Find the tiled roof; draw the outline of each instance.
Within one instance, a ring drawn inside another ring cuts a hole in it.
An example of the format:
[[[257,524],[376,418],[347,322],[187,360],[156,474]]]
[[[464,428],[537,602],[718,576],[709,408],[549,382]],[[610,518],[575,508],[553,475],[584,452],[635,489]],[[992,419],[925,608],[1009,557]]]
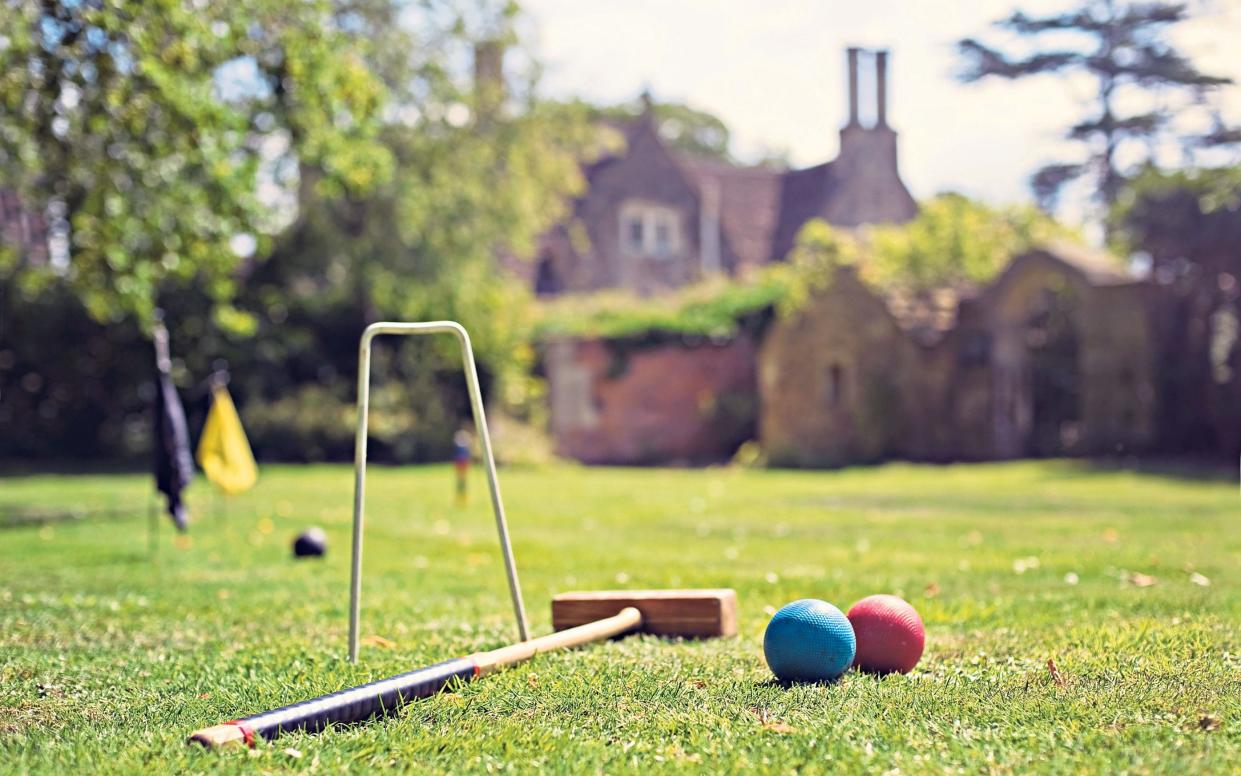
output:
[[[775,232],[771,249],[771,260],[782,260],[794,246],[799,229],[810,219],[824,216],[828,203],[835,191],[835,179],[832,162],[804,169],[787,171],[782,178],[779,222]]]
[[[677,162],[685,174],[698,187],[700,207],[704,201],[704,190],[713,186],[719,191],[720,224],[724,239],[741,264],[753,266],[767,263],[771,258],[771,243],[778,220],[781,171],[765,167],[738,167],[719,162],[678,157]]]
[[[1134,278],[1127,274],[1114,257],[1107,253],[1069,242],[1055,242],[1041,247],[1035,251],[1043,253],[1070,266],[1082,273],[1090,284],[1098,286],[1124,284],[1133,282]],[[1022,258],[1018,257],[1014,263]]]
[[[714,182],[721,187],[721,225],[726,238],[743,264],[763,264],[783,259],[794,246],[798,232],[809,219],[825,216],[828,204],[836,189],[832,162],[798,170],[782,170],[766,167],[738,167],[720,162],[678,157],[677,161],[689,177],[696,182],[700,190]]]

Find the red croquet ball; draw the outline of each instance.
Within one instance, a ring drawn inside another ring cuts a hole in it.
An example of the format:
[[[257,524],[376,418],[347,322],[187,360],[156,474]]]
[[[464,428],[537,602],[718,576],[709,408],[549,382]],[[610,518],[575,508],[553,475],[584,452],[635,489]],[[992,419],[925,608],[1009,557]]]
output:
[[[897,596],[880,594],[867,597],[857,602],[849,609],[847,616],[854,629],[857,644],[854,665],[862,670],[876,673],[907,672],[914,668],[923,653],[925,641],[924,626],[917,612],[912,605]]]

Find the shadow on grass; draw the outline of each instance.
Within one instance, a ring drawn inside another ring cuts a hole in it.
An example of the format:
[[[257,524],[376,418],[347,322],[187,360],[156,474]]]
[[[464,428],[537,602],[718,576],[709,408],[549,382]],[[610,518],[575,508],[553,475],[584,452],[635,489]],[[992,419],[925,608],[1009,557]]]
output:
[[[805,681],[797,680],[782,680],[774,677],[762,682],[757,683],[756,687],[763,688],[778,687],[785,690],[789,690],[798,687],[821,687],[826,688],[835,686],[840,684],[845,673],[832,679],[826,680]]]
[[[0,504],[0,530],[34,527],[39,527],[50,524],[106,520],[119,521],[147,517],[147,507],[122,506],[118,507],[41,507],[22,504]]]
[[[1211,458],[1185,458],[1181,459],[1117,457],[1112,458],[1078,459],[1065,459],[1059,462],[1064,466],[1056,468],[1067,477],[1076,473],[1082,476],[1100,473],[1128,472],[1177,481],[1211,483],[1237,483],[1239,474],[1238,462]]]
[[[9,477],[100,475],[127,475],[150,474],[151,464],[146,457],[128,459],[37,459],[33,460],[4,458],[0,460],[0,476]]]
[[[897,671],[876,671],[852,667],[842,674],[830,680],[808,681],[791,681],[781,680],[774,677],[755,685],[760,688],[775,687],[787,690],[797,687],[811,686],[830,687],[839,684],[848,676],[854,676],[877,682],[882,681],[890,677],[903,676],[908,675]]]

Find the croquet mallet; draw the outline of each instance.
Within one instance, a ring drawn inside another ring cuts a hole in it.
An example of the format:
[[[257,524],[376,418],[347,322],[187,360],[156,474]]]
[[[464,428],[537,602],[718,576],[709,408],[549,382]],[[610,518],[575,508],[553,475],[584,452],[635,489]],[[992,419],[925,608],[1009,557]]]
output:
[[[331,724],[348,724],[391,713],[407,702],[436,694],[456,680],[468,681],[527,660],[540,653],[571,648],[633,632],[692,638],[735,636],[737,628],[736,595],[730,588],[705,590],[623,591],[565,593],[552,599],[554,633],[490,651],[472,654],[281,708],[199,730],[188,740],[212,748],[241,743],[254,745],[258,738],[272,739],[297,729],[316,733]]]

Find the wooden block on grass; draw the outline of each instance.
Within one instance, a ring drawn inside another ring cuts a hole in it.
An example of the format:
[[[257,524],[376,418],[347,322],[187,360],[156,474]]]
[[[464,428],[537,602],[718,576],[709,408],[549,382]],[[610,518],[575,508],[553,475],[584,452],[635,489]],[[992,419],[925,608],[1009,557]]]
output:
[[[729,589],[684,589],[680,590],[634,590],[571,592],[555,596],[552,602],[553,627],[558,631],[615,615],[627,606],[637,608],[644,617],[639,631],[658,635],[697,638],[732,636],[737,633],[737,603],[735,590]]]

